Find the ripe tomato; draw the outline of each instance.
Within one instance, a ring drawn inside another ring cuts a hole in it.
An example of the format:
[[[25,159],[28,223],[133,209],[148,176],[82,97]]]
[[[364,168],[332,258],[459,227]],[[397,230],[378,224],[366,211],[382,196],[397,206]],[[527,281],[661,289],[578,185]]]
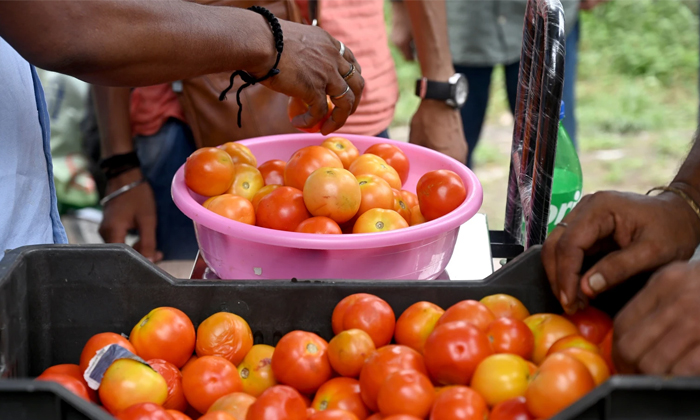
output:
[[[372,174],[361,175],[356,178],[361,191],[361,204],[357,214],[358,217],[371,209],[376,208],[391,210],[395,208],[395,202],[392,188],[384,179]]]
[[[402,196],[400,190],[392,189],[393,194],[394,198],[394,210],[401,215],[409,225],[411,221],[411,210],[407,203],[404,200]]]
[[[440,393],[436,398],[430,414],[430,420],[485,420],[489,414],[486,402],[482,396],[471,388],[464,386],[456,386],[448,389]]]
[[[350,173],[351,172],[357,177],[362,175],[371,174],[375,175],[387,181],[392,188],[400,190],[402,185],[400,177],[396,170],[387,163],[384,159],[372,154],[363,154],[353,161],[349,168]]]
[[[286,166],[286,162],[281,160],[270,160],[257,167],[263,177],[266,186],[273,185],[284,185],[284,171]]]
[[[333,219],[322,216],[312,217],[305,220],[297,227],[296,232],[302,233],[319,234],[342,234],[342,231],[339,225]]]
[[[429,172],[422,176],[418,182],[416,189],[420,207],[423,215],[428,222],[443,216],[451,212],[461,205],[466,198],[467,193],[462,179],[454,172],[447,170],[439,170]]]
[[[403,198],[406,203],[411,209],[416,206],[419,206],[417,195],[413,193],[406,190],[401,190],[401,194]]]
[[[119,420],[172,420],[172,418],[164,408],[154,403],[147,402],[145,403],[141,403],[135,404],[117,413],[116,418]]]
[[[411,217],[410,226],[413,226],[421,224],[426,222],[426,220],[422,214],[420,208],[421,207],[417,205],[411,208]]]
[[[536,417],[549,418],[570,405],[594,388],[595,384],[591,375],[585,365],[574,358],[562,353],[556,353],[546,359],[542,364],[530,383],[525,395],[528,410]]]
[[[343,165],[340,159],[331,151],[323,147],[314,145],[302,148],[295,152],[287,163],[285,168],[284,177],[284,185],[298,189],[302,191],[308,177],[316,170],[323,167],[329,167],[343,169]]]
[[[329,137],[321,145],[336,154],[343,164],[344,169],[348,169],[351,163],[359,156],[359,152],[356,146],[348,139],[341,137]]]
[[[446,385],[468,385],[474,371],[480,362],[493,353],[490,342],[486,334],[466,322],[461,321],[438,325],[426,340],[423,353],[425,358],[426,366],[431,377],[437,384]]]
[[[489,420],[536,420],[529,412],[526,405],[526,401],[524,397],[516,398],[504,401],[494,406],[489,417]]]
[[[234,165],[230,156],[224,151],[220,149],[211,147],[206,147],[197,150],[188,157],[186,161],[184,170],[185,176],[185,182],[188,188],[199,195],[210,197],[222,194],[226,192],[233,182],[234,170]]]
[[[228,312],[219,312],[204,320],[199,326],[197,330],[196,347],[196,352],[199,357],[210,355],[220,356],[225,358],[235,365],[240,363],[253,345],[253,334],[247,322],[239,316]]]
[[[389,343],[393,336],[396,319],[392,308],[387,302],[373,295],[359,294],[355,294],[347,297],[340,301],[334,310],[332,321],[334,333],[338,334],[342,331],[356,328],[368,332],[377,349]]]
[[[524,320],[524,321],[533,333],[534,339],[534,347],[532,361],[536,364],[541,364],[544,360],[550,347],[558,340],[569,335],[573,335],[579,333],[574,324],[563,317],[558,315],[545,313],[532,315]]]
[[[375,413],[366,419],[369,420],[383,420],[384,416],[381,415],[381,413]],[[396,416],[391,416],[394,417],[398,417]]]
[[[358,329],[350,329],[341,332],[329,341],[328,352],[329,361],[333,370],[343,376],[355,378],[359,376],[362,367],[366,359],[376,348],[372,339],[365,331]]]
[[[291,96],[288,105],[288,116],[291,122],[297,116],[306,113],[310,107],[302,100]],[[330,99],[330,97],[327,97],[327,101],[328,113],[316,124],[307,128],[295,127],[300,130],[309,133],[318,133],[323,125],[330,117],[334,108],[334,105]]]
[[[379,417],[383,420],[422,420],[419,418],[414,416],[402,414],[397,414],[399,415],[393,415],[385,417]]]
[[[187,408],[187,402],[185,398],[182,383],[182,372],[174,365],[164,360],[158,359],[153,359],[146,362],[167,381],[168,394],[163,406],[166,409],[172,409],[180,411],[185,411]]]
[[[246,420],[305,420],[307,417],[307,407],[299,393],[294,389],[288,386],[280,385],[276,385],[265,391],[249,408]]]
[[[515,297],[505,294],[495,294],[483,298],[479,301],[486,306],[493,314],[497,318],[505,317],[517,319],[522,321],[530,315],[530,314],[526,307]]]
[[[257,166],[257,160],[251,150],[246,146],[240,143],[234,142],[228,142],[221,145],[217,147],[229,154],[234,164],[245,164],[250,165],[254,167]]]
[[[39,377],[50,374],[65,374],[75,378],[85,385],[86,390],[91,401],[97,402],[97,396],[96,391],[88,387],[87,383],[83,376],[83,372],[78,365],[74,364],[61,364],[48,367]]]
[[[484,359],[477,367],[471,380],[471,387],[483,396],[489,406],[493,406],[503,401],[525,395],[530,377],[529,368],[525,360],[519,356],[510,354],[494,354]]]
[[[310,420],[359,420],[356,415],[348,411],[337,409],[332,410],[326,410],[314,413],[307,418]]]
[[[409,160],[400,148],[394,145],[385,143],[378,144],[374,144],[365,151],[365,154],[372,154],[380,157],[386,161],[386,163],[395,169],[399,176],[402,184],[405,183],[408,177],[410,167]]]
[[[252,347],[238,367],[239,374],[243,383],[243,392],[251,395],[256,398],[267,389],[277,384],[272,371],[271,362],[274,351],[274,347],[268,345],[260,344]]]
[[[361,387],[361,395],[364,402],[371,411],[377,411],[379,407],[377,401],[378,396],[381,386],[389,375],[395,372],[406,370],[413,370],[423,374],[427,375],[424,358],[419,353],[409,347],[398,345],[387,345],[373,352],[366,361],[361,371],[359,379]]]
[[[437,326],[456,321],[463,321],[474,326],[481,331],[485,332],[491,322],[495,320],[494,316],[488,308],[480,302],[473,300],[463,300],[449,307],[438,321]]]
[[[199,418],[198,420],[237,420],[237,419],[228,413],[224,411],[213,411],[207,413]]]
[[[600,385],[610,377],[610,371],[605,360],[598,354],[579,348],[569,348],[561,351],[561,353],[574,357],[586,366],[591,374],[596,386]]]
[[[46,381],[58,383],[71,392],[87,401],[91,401],[88,392],[88,387],[80,380],[68,374],[62,373],[44,373],[35,379],[39,381]]]
[[[435,390],[429,378],[425,375],[414,370],[406,370],[391,373],[380,387],[378,394],[377,401],[380,412],[386,416],[401,414],[406,414],[415,416],[419,418],[425,418],[429,413],[435,397]]]
[[[234,175],[233,182],[227,193],[245,198],[249,201],[253,199],[255,195],[265,184],[263,176],[255,166],[241,163],[234,164]]]
[[[242,197],[230,194],[225,194],[211,198],[206,204],[205,208],[219,215],[245,224],[254,225],[256,221],[254,208],[250,201]]]
[[[236,392],[221,397],[214,402],[209,408],[208,413],[219,411],[225,412],[231,415],[236,419],[246,419],[247,413],[250,407],[256,400],[256,398],[243,392]]]
[[[193,353],[195,345],[195,329],[189,317],[183,312],[178,309],[170,307],[160,307],[151,311],[134,326],[129,336],[129,340],[136,350],[138,355],[145,360],[154,359],[161,359],[173,364],[177,368],[183,367]]]
[[[591,306],[587,306],[585,309],[578,311],[572,315],[565,315],[578,329],[581,335],[590,342],[597,345],[601,343],[605,337],[606,334],[612,329],[613,325],[612,319],[605,313]]]
[[[616,369],[612,357],[613,332],[612,328],[607,334],[599,346],[600,353],[606,362],[607,365],[610,370],[611,374],[616,374]]]
[[[349,171],[342,169],[325,167],[315,170],[307,179],[303,191],[304,202],[309,212],[314,216],[323,216],[328,217],[338,223],[343,223],[353,218],[360,208],[361,192],[357,179]]]
[[[518,319],[501,317],[490,324],[487,330],[487,335],[491,343],[495,353],[505,353],[514,354],[529,360],[532,355],[534,347],[534,337],[532,332],[524,322]]]
[[[552,344],[547,353],[547,357],[548,356],[554,353],[559,352],[565,349],[572,348],[579,348],[598,354],[600,353],[598,346],[590,342],[581,336],[582,335],[575,334],[561,338]]]
[[[135,404],[149,402],[161,405],[166,401],[168,394],[168,387],[166,381],[159,373],[143,363],[130,359],[118,359],[105,372],[98,391],[100,400],[105,408],[111,413],[117,413]]]
[[[88,366],[91,359],[95,356],[98,351],[107,346],[115,343],[134,354],[137,354],[137,352],[129,341],[121,335],[109,332],[103,333],[97,334],[89,339],[85,345],[81,353],[79,366],[82,373],[84,373]]]
[[[375,209],[371,209],[360,216],[355,223],[353,229],[353,233],[373,233],[389,231],[409,227],[408,223],[406,221],[400,214],[393,210],[389,210],[376,208]]]
[[[257,225],[263,227],[273,229],[289,231],[295,231],[301,222],[311,217],[305,205],[302,191],[295,188],[285,186],[276,189],[260,200],[257,212]]]
[[[293,331],[282,337],[276,347],[272,357],[272,370],[276,379],[281,383],[288,385],[305,394],[313,394],[320,386],[331,378],[332,372],[327,352],[328,344],[325,340],[313,333],[302,331]]]
[[[190,417],[183,413],[179,411],[175,410],[166,410],[166,412],[170,415],[172,419],[170,420],[192,420]]]
[[[322,385],[317,391],[311,406],[315,411],[320,412],[331,410],[344,410],[352,413],[356,416],[358,420],[365,420],[369,414],[368,410],[361,397],[360,384],[358,380],[350,378],[334,378]]]
[[[232,393],[242,391],[243,387],[241,380],[235,366],[228,360],[219,356],[201,356],[196,360],[183,372],[182,383],[185,396],[189,404],[195,409],[201,413],[206,413],[210,406],[217,400],[223,396]]]
[[[255,213],[257,214],[259,204],[260,200],[276,189],[282,186],[274,184],[272,185],[267,185],[263,187],[256,193],[251,202],[253,205]]]
[[[186,368],[191,365],[191,363],[198,359],[198,356],[195,354],[193,354],[187,362],[181,369],[181,373],[182,371],[183,373]]]
[[[423,301],[413,304],[403,312],[396,323],[395,333],[394,337],[397,344],[405,345],[412,348],[422,354],[425,342],[434,329],[438,320],[445,311],[438,306],[432,303]]]

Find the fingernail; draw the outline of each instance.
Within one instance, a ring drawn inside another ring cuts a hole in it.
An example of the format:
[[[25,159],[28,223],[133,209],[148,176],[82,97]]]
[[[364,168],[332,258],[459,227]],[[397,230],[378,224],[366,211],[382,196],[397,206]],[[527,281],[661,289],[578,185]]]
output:
[[[560,300],[561,304],[565,307],[567,307],[569,303],[566,294],[562,291],[560,294]]]
[[[602,274],[598,273],[594,273],[589,279],[589,285],[592,290],[596,292],[600,292],[604,290],[606,288],[607,284],[605,279]]]

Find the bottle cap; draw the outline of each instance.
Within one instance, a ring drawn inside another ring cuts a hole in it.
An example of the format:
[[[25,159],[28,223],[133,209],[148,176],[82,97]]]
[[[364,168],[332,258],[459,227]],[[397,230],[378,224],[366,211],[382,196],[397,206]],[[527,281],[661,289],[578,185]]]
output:
[[[564,101],[561,101],[560,112],[559,120],[563,120],[565,116],[565,105]]]

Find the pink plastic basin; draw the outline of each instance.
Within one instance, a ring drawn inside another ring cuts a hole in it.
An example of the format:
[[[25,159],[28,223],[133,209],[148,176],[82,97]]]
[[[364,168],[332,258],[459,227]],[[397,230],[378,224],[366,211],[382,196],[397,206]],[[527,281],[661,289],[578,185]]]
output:
[[[479,210],[483,197],[482,187],[474,174],[461,163],[442,154],[420,146],[367,136],[343,135],[354,143],[361,152],[376,143],[394,143],[404,151],[410,161],[410,175],[403,188],[413,192],[420,177],[429,170],[450,169],[461,177],[467,190],[467,198],[456,210],[441,218],[419,225],[399,230],[373,234],[317,235],[272,230],[236,222],[204,209],[200,204],[206,199],[188,190],[184,181],[184,165],[176,173],[172,186],[173,200],[180,210],[194,221],[200,252],[205,261],[218,277],[225,279],[292,279],[419,280],[433,279],[443,272],[452,255],[459,228]],[[256,138],[239,142],[250,148],[260,164],[271,159],[288,160],[295,151],[308,145],[320,145],[324,138],[317,134],[294,134]]]

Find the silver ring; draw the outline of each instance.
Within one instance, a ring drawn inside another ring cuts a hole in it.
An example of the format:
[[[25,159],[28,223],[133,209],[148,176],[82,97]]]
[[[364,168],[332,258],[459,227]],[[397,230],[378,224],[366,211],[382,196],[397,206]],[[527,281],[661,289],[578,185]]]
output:
[[[335,96],[331,96],[331,99],[335,100],[343,98],[350,90],[350,88],[348,85],[345,90],[341,95]]]
[[[346,74],[342,76],[344,80],[348,80],[353,76],[355,72],[355,68],[354,64],[350,63],[351,64],[351,68],[350,69]]]
[[[568,227],[568,224],[564,222],[559,222],[561,223],[557,223],[556,226],[559,227],[565,228]]]
[[[344,55],[346,48],[345,44],[341,41],[339,41],[340,43],[340,47],[339,51],[340,55],[344,57]]]

